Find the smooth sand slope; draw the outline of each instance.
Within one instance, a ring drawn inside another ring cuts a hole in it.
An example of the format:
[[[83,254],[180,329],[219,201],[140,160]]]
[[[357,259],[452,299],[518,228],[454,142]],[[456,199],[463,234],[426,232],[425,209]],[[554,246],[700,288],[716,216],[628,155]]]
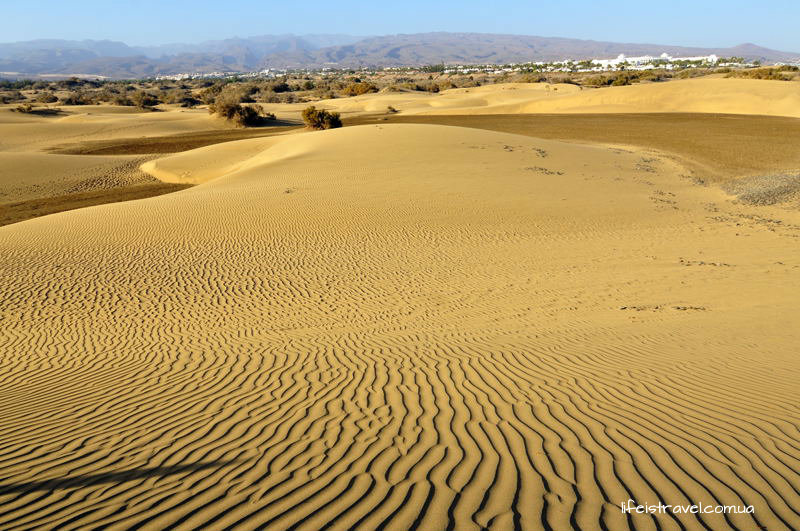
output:
[[[677,159],[700,181],[718,184],[745,177],[791,174],[800,175],[800,119],[788,117],[699,113],[617,113],[587,114],[535,114],[457,115],[419,115],[363,116],[349,119],[347,124],[384,123],[416,123],[470,127],[551,139],[653,149]]]
[[[746,114],[800,117],[800,83],[794,82],[705,77],[701,78],[593,89],[567,84],[547,84],[505,83],[472,88],[450,89],[437,94],[401,93],[370,94],[352,98],[325,100],[319,103],[320,107],[339,111],[346,114],[357,114],[367,112],[385,112],[390,105],[404,114],[446,115],[451,114],[585,113],[634,113],[679,112]],[[264,105],[277,112],[288,106]],[[294,109],[299,112],[301,105]]]
[[[800,434],[797,296],[800,291],[800,216],[795,212],[734,204],[718,189],[694,185],[676,164],[653,153],[574,145],[497,132],[429,125],[375,125],[210,146],[157,161],[145,167],[159,178],[201,184],[176,194],[67,212],[0,228],[0,529],[373,530],[705,529],[800,529]],[[618,505],[630,497],[641,503],[754,505],[753,515],[622,515]]]

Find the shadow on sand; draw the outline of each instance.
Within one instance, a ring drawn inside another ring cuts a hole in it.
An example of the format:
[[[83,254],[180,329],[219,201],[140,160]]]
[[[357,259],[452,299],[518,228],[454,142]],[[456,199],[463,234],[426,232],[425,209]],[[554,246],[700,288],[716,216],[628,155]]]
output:
[[[230,460],[228,461],[218,461],[169,466],[146,468],[137,468],[105,473],[51,479],[40,481],[17,483],[0,483],[0,495],[36,491],[50,491],[91,486],[99,484],[114,483],[119,483],[155,477],[161,477],[210,469],[220,468],[243,460]]]

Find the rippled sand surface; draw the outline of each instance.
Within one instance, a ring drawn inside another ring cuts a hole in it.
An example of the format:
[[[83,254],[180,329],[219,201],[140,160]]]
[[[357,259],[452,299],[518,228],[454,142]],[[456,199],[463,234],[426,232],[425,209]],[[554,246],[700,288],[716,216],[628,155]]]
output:
[[[651,151],[580,145],[460,127],[394,124],[364,126],[215,145],[146,163],[143,169],[162,181],[199,185],[156,198],[92,207],[0,227],[0,529],[359,530],[771,529],[800,529],[800,435],[797,303],[800,287],[800,218],[796,211],[734,203],[721,189],[698,186],[676,162]],[[630,498],[642,503],[754,505],[754,514],[623,515],[618,505]]]

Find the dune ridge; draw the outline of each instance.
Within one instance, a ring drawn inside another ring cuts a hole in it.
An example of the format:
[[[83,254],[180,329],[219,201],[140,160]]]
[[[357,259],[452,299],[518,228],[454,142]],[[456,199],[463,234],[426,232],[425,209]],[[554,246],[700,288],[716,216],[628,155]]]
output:
[[[348,530],[739,529],[791,530],[800,527],[800,441],[794,312],[800,280],[800,218],[793,212],[735,204],[721,191],[680,178],[681,167],[655,153],[571,144],[466,128],[404,124],[368,126],[222,144],[151,161],[144,168],[160,179],[201,183],[171,195],[71,211],[0,228],[0,492],[0,529]],[[644,502],[754,505],[755,514],[623,515],[618,505],[629,498]]]
[[[677,112],[716,113],[800,117],[800,85],[795,82],[707,77],[700,78],[591,89],[568,84],[526,83],[502,83],[471,88],[448,89],[437,94],[423,94],[406,92],[373,94],[356,97],[321,101],[319,106],[345,113],[384,112],[390,105],[404,114],[446,115],[451,114],[592,113],[634,113]],[[269,110],[278,111],[289,106],[265,105]]]

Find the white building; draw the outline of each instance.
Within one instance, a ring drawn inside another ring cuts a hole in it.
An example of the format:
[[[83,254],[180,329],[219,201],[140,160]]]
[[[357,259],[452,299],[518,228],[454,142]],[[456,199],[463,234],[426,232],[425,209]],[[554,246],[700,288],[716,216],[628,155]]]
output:
[[[616,59],[593,59],[592,63],[602,68],[609,69],[617,68],[623,64],[629,66],[641,68],[650,65],[651,67],[655,63],[671,63],[680,61],[697,62],[714,64],[718,62],[718,57],[713,54],[706,56],[684,57],[673,57],[666,53],[662,53],[659,57],[649,56],[650,55],[631,57],[627,57],[623,54],[619,54]]]

